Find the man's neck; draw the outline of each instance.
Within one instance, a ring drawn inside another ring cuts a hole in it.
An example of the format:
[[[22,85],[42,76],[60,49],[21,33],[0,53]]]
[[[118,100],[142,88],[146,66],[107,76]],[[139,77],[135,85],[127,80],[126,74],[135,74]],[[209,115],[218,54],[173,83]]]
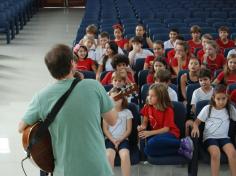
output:
[[[74,73],[73,75],[72,70],[69,74],[62,78],[58,79],[59,80],[63,80],[70,79],[74,78]]]

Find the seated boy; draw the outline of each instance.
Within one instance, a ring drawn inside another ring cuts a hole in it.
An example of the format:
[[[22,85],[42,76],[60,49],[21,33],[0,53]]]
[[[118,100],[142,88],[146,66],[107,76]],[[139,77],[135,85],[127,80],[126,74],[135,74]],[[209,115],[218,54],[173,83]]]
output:
[[[220,38],[216,39],[216,41],[220,48],[222,54],[223,52],[224,54],[224,49],[229,48],[235,47],[234,46],[234,41],[229,39],[228,37],[229,35],[229,28],[226,26],[222,26],[218,29],[219,37]]]
[[[165,84],[168,88],[167,88],[171,101],[178,101],[178,99],[176,91],[172,89],[169,85],[171,81],[171,74],[169,70],[165,69],[166,70],[160,70],[155,73],[154,77],[155,83],[161,83]]]
[[[169,40],[165,41],[164,44],[164,49],[170,48],[174,48],[174,44],[176,39],[179,34],[179,30],[174,28],[170,30],[169,35]]]
[[[208,69],[202,68],[201,70],[200,68],[199,79],[199,83],[201,87],[197,89],[194,91],[192,96],[191,103],[192,108],[191,111],[192,113],[191,117],[187,117],[187,120],[185,124],[186,128],[186,135],[189,135],[189,127],[192,127],[193,123],[193,115],[195,114],[196,110],[196,106],[197,102],[204,100],[210,100],[212,96],[213,92],[213,88],[211,85],[211,71]]]

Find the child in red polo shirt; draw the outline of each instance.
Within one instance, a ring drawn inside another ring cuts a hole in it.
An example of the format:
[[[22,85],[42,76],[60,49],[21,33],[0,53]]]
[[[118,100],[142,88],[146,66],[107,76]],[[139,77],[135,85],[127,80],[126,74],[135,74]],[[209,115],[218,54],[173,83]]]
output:
[[[205,53],[205,48],[206,42],[210,41],[208,40],[213,40],[213,37],[209,34],[204,34],[203,36],[202,34],[201,40],[202,46],[203,48],[196,53],[199,60],[202,56],[203,58],[203,56]]]
[[[195,49],[200,48],[202,48],[202,45],[200,37],[201,37],[201,30],[200,26],[196,25],[193,25],[190,29],[190,34],[191,32],[192,39],[188,41],[188,43],[192,54],[193,53],[194,55]]]
[[[155,58],[164,56],[164,45],[162,41],[158,40],[154,42],[153,43],[153,48],[154,56],[152,55],[146,57],[143,69],[146,70],[144,69],[149,69],[153,66],[153,62]]]
[[[234,43],[234,41],[229,39],[228,37],[229,35],[229,28],[226,26],[222,26],[218,29],[219,37],[220,38],[216,39],[216,41],[220,48],[222,54],[223,52],[224,54],[224,49],[229,48],[231,48],[235,46]]]
[[[222,83],[226,85],[226,86],[233,83],[236,83],[236,54],[233,54],[229,55],[227,59],[227,63],[224,68],[224,71],[221,72],[214,81],[213,84],[218,84]]]
[[[207,42],[206,43],[205,50],[205,54],[200,59],[202,69],[203,68],[207,68],[211,70],[212,76],[216,70],[221,69],[222,69],[225,63],[225,59],[223,55],[218,52],[218,46],[216,42],[212,40],[211,40]]]
[[[164,156],[176,154],[180,146],[180,141],[179,139],[180,135],[180,131],[176,125],[174,121],[174,113],[171,101],[167,90],[167,86],[163,84],[159,83],[160,84],[154,84],[150,86],[148,96],[148,103],[142,108],[141,113],[143,117],[143,121],[141,125],[137,128],[139,133],[138,134],[140,139],[146,139],[146,144],[144,148],[145,154],[149,156]],[[149,123],[151,129],[147,129]]]
[[[89,58],[87,58],[88,54],[88,50],[86,46],[78,44],[74,47],[73,51],[75,55],[76,55],[78,60],[77,61],[76,69],[82,71],[94,71],[96,74],[96,71],[97,69],[95,64],[93,60]]]
[[[170,65],[173,70],[175,75],[178,75],[178,72],[181,70],[187,70],[188,68],[189,60],[191,55],[188,44],[186,43],[188,42],[181,41],[176,43],[175,52],[175,56]]]
[[[124,38],[123,37],[123,28],[120,24],[116,24],[112,26],[114,31],[114,35],[115,39],[114,40],[119,47],[125,50],[128,50],[129,40]]]

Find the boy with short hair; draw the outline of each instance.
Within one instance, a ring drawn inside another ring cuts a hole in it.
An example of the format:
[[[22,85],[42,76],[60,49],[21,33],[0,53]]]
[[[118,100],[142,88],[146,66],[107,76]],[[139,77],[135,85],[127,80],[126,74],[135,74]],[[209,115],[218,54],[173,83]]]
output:
[[[192,107],[192,111],[195,115],[196,103],[203,100],[210,100],[213,93],[213,87],[211,85],[211,71],[208,69],[201,69],[199,73],[199,83],[201,87],[197,89],[193,92],[191,103]]]
[[[170,48],[174,48],[174,44],[176,39],[179,34],[179,30],[175,28],[172,28],[169,33],[169,40],[165,41],[164,44],[164,49]]]
[[[98,64],[100,61],[101,59],[102,61],[103,55],[105,52],[105,45],[108,41],[109,43],[110,38],[109,34],[106,32],[101,32],[99,36],[99,44],[96,49],[95,52],[95,57]]]
[[[153,55],[153,53],[147,49],[142,49],[142,38],[140,37],[134,36],[136,37],[133,37],[131,41],[132,45],[132,49],[133,47],[132,51],[130,51],[128,56],[130,61],[130,64],[131,66],[135,64],[136,59],[141,58],[146,58],[148,56]]]
[[[87,26],[86,29],[86,33],[84,37],[90,37],[94,38],[95,42],[93,46],[92,45],[92,49],[96,49],[97,43],[96,34],[97,36],[97,26],[95,24],[91,24]],[[84,45],[84,38],[80,40],[79,43],[80,45]]]
[[[169,85],[171,81],[171,72],[169,70],[165,69],[166,70],[160,70],[155,73],[154,78],[155,83],[162,83],[166,85],[167,86],[167,90],[170,98],[172,102],[173,101],[178,101],[178,99],[176,91],[172,89]]]
[[[200,48],[202,48],[202,45],[200,37],[201,37],[201,30],[200,26],[196,25],[192,25],[194,26],[191,26],[190,31],[192,38],[192,39],[188,41],[188,44],[191,50],[191,53],[194,53],[195,49]]]
[[[228,36],[229,36],[229,32],[230,32],[228,27],[226,26],[221,26],[218,30],[219,37],[220,38],[216,39],[216,41],[219,46],[222,53],[224,53],[224,49],[229,48],[235,47],[234,46],[234,41],[229,39]]]

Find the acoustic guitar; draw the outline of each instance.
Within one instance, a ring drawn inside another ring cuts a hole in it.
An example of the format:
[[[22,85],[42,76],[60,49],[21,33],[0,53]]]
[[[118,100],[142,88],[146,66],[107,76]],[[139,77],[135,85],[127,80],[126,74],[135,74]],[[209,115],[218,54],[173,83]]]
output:
[[[38,122],[31,126],[28,126],[23,132],[22,141],[24,149],[28,154],[28,156],[34,164],[35,164],[42,170],[49,173],[52,173],[54,169],[54,159],[52,147],[50,132],[47,128],[44,133],[36,143],[31,146],[30,152],[28,151],[28,147],[36,132],[39,128],[42,122]],[[112,97],[116,100],[118,100],[125,96],[127,96],[138,90],[138,88],[136,84],[131,84],[121,89],[121,91],[114,97]]]

